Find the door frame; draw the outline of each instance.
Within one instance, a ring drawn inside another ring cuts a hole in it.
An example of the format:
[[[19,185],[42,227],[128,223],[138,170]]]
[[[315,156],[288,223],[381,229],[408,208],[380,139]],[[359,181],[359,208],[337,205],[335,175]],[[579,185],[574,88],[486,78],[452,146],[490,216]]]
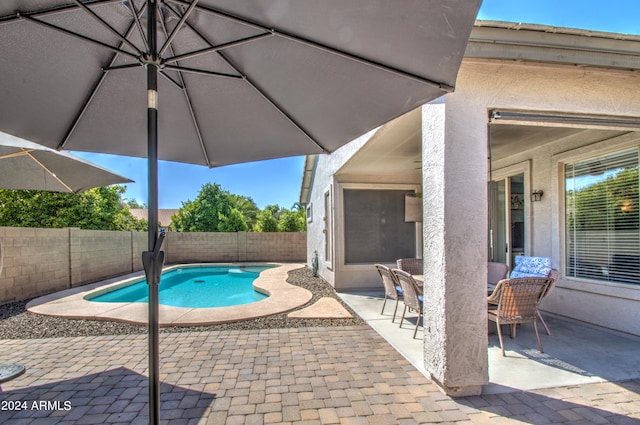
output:
[[[524,251],[526,255],[531,255],[533,234],[532,231],[532,208],[529,196],[531,192],[531,160],[526,160],[503,168],[492,170],[491,174],[488,178],[489,183],[493,181],[503,180],[519,174],[524,174],[524,191],[525,199],[523,211],[524,213]],[[506,230],[509,242],[509,249],[507,257],[507,263],[512,270],[513,266],[511,263],[511,233],[510,226],[506,226]],[[506,202],[510,202],[510,196],[507,196]],[[510,188],[507,188],[507,194],[510,194]],[[488,225],[491,226],[491,218]],[[491,237],[488,233],[487,238]],[[488,202],[492,202],[489,198]]]

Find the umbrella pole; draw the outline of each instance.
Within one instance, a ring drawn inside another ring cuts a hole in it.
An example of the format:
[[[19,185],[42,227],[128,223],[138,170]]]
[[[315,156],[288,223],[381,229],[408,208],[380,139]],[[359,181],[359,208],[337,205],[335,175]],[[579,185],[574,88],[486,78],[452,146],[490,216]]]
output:
[[[148,251],[143,253],[143,261],[149,291],[148,310],[149,356],[149,425],[158,425],[160,421],[159,334],[159,298],[158,289],[164,256],[160,249],[164,235],[158,235],[158,149],[157,72],[157,52],[156,31],[157,5],[155,0],[147,0],[147,34],[149,49],[146,68],[147,78],[148,105],[147,109],[148,133]]]

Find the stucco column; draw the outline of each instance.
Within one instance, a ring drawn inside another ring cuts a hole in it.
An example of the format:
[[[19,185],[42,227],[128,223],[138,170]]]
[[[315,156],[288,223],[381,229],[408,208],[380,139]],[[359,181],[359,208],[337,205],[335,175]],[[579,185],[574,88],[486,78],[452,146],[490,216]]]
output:
[[[423,231],[425,281],[424,346],[424,360],[426,369],[444,392],[452,396],[476,395],[481,393],[481,386],[488,382],[486,293],[487,163],[486,134],[486,119],[471,108],[466,111],[464,105],[433,103],[424,106],[422,111],[424,220]]]

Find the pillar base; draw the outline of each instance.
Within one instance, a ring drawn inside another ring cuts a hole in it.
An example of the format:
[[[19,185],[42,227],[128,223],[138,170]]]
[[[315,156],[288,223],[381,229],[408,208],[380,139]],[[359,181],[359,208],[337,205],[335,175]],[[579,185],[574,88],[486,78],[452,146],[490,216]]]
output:
[[[461,387],[449,387],[443,384],[436,379],[431,375],[430,380],[435,383],[442,392],[448,396],[455,398],[456,397],[464,397],[482,395],[482,385],[472,385]]]

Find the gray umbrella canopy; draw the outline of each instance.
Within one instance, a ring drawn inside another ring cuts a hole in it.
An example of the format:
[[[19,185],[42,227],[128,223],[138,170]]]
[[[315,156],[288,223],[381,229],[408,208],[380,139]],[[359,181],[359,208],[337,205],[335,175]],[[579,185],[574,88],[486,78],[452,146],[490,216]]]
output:
[[[480,0],[6,0],[0,2],[0,130],[53,148],[149,157],[149,251],[142,253],[149,290],[150,423],[159,423],[158,292],[163,255],[160,249],[163,236],[157,233],[157,159],[215,166],[287,156],[331,152],[364,133],[452,90]]]
[[[65,152],[61,152],[21,139],[5,134],[0,133],[0,189],[37,190],[78,193],[96,187],[124,183],[131,183],[132,180],[109,171],[78,157]]]
[[[142,157],[147,155],[146,103],[147,95],[145,63],[157,64],[161,73],[158,83],[158,159],[216,166],[285,156],[329,152],[381,124],[452,90],[480,0],[340,0],[324,1],[242,0],[158,1],[158,59],[148,58],[145,30],[147,13],[145,1],[117,0],[71,1],[67,0],[0,1],[0,67],[2,74],[0,81],[0,130],[57,149],[100,152]]]

